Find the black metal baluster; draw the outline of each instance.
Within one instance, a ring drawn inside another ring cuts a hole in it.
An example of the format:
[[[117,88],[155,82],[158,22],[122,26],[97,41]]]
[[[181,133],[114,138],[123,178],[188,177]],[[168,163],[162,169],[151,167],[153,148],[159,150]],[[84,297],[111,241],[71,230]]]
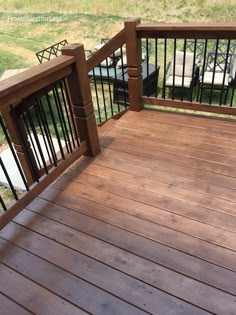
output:
[[[41,120],[40,119],[37,107],[37,105],[36,103],[34,107],[33,107],[35,115],[37,119],[38,124],[40,129],[41,134],[42,134],[44,145],[46,149],[47,153],[50,163],[51,164],[52,164],[52,160],[48,146],[47,139],[44,132]]]
[[[166,74],[167,68],[166,70],[167,58],[167,40],[165,37],[164,42],[164,72],[163,85],[162,98],[165,99],[166,97]]]
[[[31,115],[30,111],[27,108],[26,111],[27,117],[28,117],[32,132],[33,132],[34,138],[36,142],[36,144],[38,148],[39,154],[41,158],[46,174],[48,174],[48,170],[45,159],[43,153],[41,145],[39,140],[38,137],[35,127],[34,122]]]
[[[48,107],[50,112],[50,115],[52,119],[53,125],[56,135],[57,140],[59,147],[62,158],[65,159],[64,151],[63,150],[60,137],[56,123],[56,121],[53,113],[52,106],[50,99],[50,98],[47,92],[45,94],[47,102]]]
[[[174,40],[174,50],[173,65],[173,75],[172,90],[172,100],[174,100],[175,96],[175,80],[176,64],[176,37]]]
[[[224,71],[222,84],[221,91],[220,100],[220,104],[218,105],[222,105],[222,98],[223,98],[225,82],[226,74],[228,71],[228,67],[230,67],[231,61],[232,54],[231,56],[230,54],[230,50],[231,40],[228,40],[226,55],[225,63],[224,67]],[[226,92],[225,101],[225,106],[227,103],[227,97],[228,83],[230,82],[227,82]],[[230,61],[229,59],[230,57]]]
[[[95,71],[93,68],[92,72],[93,70],[94,85],[96,97],[97,107],[98,113],[99,123],[103,122],[102,121],[101,115],[100,104],[98,95],[97,80],[95,75]]]
[[[157,62],[158,60],[158,40],[156,37],[155,42],[155,68],[157,74],[158,72],[158,66]],[[157,75],[157,83],[155,93],[155,98],[157,98],[158,92],[158,83],[159,75]]]
[[[193,98],[193,90],[194,86],[198,83],[199,70],[198,66],[200,65],[196,64],[197,56],[196,52],[197,48],[197,39],[195,39],[194,42],[194,50],[193,61],[192,76],[192,80],[190,88],[190,102],[192,102]]]
[[[114,77],[113,90],[114,88],[113,93],[114,96],[115,94],[115,90],[117,87],[116,88],[117,82],[117,69],[115,64],[114,67]],[[118,96],[116,101],[117,101],[118,112],[120,112],[120,101]],[[115,55],[113,52],[113,58],[115,61]]]
[[[48,142],[52,156],[53,160],[55,166],[57,166],[57,158],[53,142],[50,131],[46,116],[43,106],[42,100],[36,100],[38,111],[39,109],[39,114],[43,123],[44,128],[46,136],[47,136]]]
[[[77,130],[75,123],[75,119],[72,111],[72,105],[70,97],[68,90],[67,83],[66,83],[65,79],[63,79],[64,85],[65,95],[68,102],[69,111],[71,119],[71,120],[73,127],[74,133],[76,140],[78,148],[79,146],[79,138]]]
[[[125,74],[124,68],[123,55],[123,47],[119,48],[121,49],[121,61],[122,81],[123,92],[124,102],[125,108],[127,107],[126,92]]]
[[[146,46],[145,44],[146,48],[145,46],[146,52],[145,50],[146,58],[146,64],[147,80],[146,78],[147,82],[146,84],[147,88],[147,93],[143,93],[145,94],[144,95],[146,94],[148,97],[149,92],[148,94],[149,80],[149,41],[147,37],[146,40]]]
[[[27,156],[27,158],[31,166],[31,168],[33,172],[34,178],[38,181],[39,181],[38,177],[38,173],[35,169],[35,165],[33,163],[31,159],[31,157],[28,151],[28,147],[26,143],[26,141],[24,137],[21,132],[21,130],[19,126],[19,118],[16,114],[13,106],[12,105],[10,106],[12,118],[14,121],[16,127],[18,131],[19,136],[21,140],[21,142],[24,148],[24,151]]]
[[[211,85],[210,92],[209,104],[212,104],[212,97],[214,86],[215,75],[217,62],[218,47],[219,45],[219,39],[217,39],[216,42],[216,47],[215,51],[214,64],[213,70],[212,81]]]
[[[68,141],[65,128],[63,121],[63,114],[61,113],[60,102],[58,98],[57,89],[57,87],[54,87],[53,90],[53,94],[56,107],[59,120],[59,122],[63,136],[65,143],[67,152],[69,155],[69,148]]]
[[[28,192],[29,188],[25,177],[22,169],[17,156],[11,141],[8,131],[2,118],[0,114],[0,124],[2,128],[4,134],[10,149],[15,161],[17,167],[20,174],[25,187]]]
[[[65,139],[66,143],[68,140],[68,146],[70,150],[71,154],[73,152],[72,145],[71,147],[70,137],[66,122],[65,117],[63,110],[62,101],[61,103],[61,98],[58,91],[58,86],[56,86],[54,90],[55,90],[56,97],[58,105],[59,114],[61,118],[62,124],[62,126],[64,130],[65,135]]]
[[[200,99],[199,102],[202,103],[203,91],[204,79],[204,75],[206,63],[207,49],[208,44],[208,40],[206,38],[205,43],[204,53],[203,60],[202,74],[201,83],[202,84],[199,84],[200,95]]]
[[[3,199],[2,198],[1,194],[0,196],[0,203],[4,211],[7,211],[7,208]]]
[[[234,106],[233,105],[235,90],[235,83],[234,81],[232,89],[232,93],[230,103],[230,107]],[[234,80],[235,82],[235,77]]]
[[[76,147],[75,142],[74,135],[71,124],[71,120],[69,115],[68,106],[67,108],[67,102],[64,93],[64,87],[66,83],[66,82],[63,81],[59,83],[60,87],[60,90],[63,102],[65,112],[68,126],[70,134],[71,134],[71,135],[70,139],[71,138],[74,149]],[[69,107],[71,105],[69,104],[68,104]]]
[[[6,169],[1,157],[0,158],[0,165],[6,178],[10,188],[15,199],[16,200],[18,200],[19,199],[13,184],[12,183],[12,182]]]
[[[32,136],[31,131],[28,124],[27,118],[25,112],[23,115],[23,120],[27,131],[28,137],[29,135],[30,142],[32,146],[35,158],[36,158],[38,165],[39,169],[40,168],[42,167],[40,161],[39,156],[38,158],[38,153],[36,149],[34,141]]]
[[[108,64],[108,60],[106,57],[106,65],[107,71],[108,85],[109,95],[110,103],[111,115],[112,117],[114,113],[113,112],[113,104],[111,94],[113,93],[111,93],[110,78]]]
[[[186,48],[187,42],[185,38],[184,41],[184,47],[183,62],[183,66],[182,77],[182,81],[181,96],[181,101],[183,101],[184,93],[184,87],[185,73],[185,69],[186,53]]]
[[[102,91],[103,103],[105,118],[105,120],[107,120],[107,116],[106,103],[105,97],[104,86],[103,77],[100,63],[99,66],[100,78]]]

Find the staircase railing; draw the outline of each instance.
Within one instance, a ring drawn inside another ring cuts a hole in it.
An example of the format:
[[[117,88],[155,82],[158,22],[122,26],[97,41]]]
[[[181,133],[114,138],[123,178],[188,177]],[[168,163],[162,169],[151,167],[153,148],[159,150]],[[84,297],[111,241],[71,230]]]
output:
[[[4,213],[0,218],[0,229],[4,226],[46,187],[53,181],[71,164],[83,154],[95,156],[100,150],[91,94],[83,45],[78,44],[65,47],[61,56],[1,82],[0,90],[1,128],[5,145],[5,155],[1,152],[0,166],[5,183],[16,202],[8,206],[1,195],[0,202]],[[21,184],[16,182],[16,176],[20,177]]]

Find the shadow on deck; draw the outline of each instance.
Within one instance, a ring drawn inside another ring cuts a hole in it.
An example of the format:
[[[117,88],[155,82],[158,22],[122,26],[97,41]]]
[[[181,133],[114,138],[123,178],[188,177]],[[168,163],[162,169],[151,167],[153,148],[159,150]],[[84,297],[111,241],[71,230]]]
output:
[[[113,123],[100,134],[101,153],[95,158],[83,157],[70,168],[0,232],[0,292],[1,314],[71,314],[131,314],[190,315],[205,314],[236,315],[236,158],[236,122],[142,110],[142,112],[128,112],[120,119]]]

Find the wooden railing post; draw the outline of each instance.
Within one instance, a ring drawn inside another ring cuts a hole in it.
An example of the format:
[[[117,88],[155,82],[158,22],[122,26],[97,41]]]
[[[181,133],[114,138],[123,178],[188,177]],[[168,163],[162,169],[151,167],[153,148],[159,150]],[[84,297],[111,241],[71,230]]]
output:
[[[100,152],[100,148],[97,129],[96,122],[92,100],[92,96],[91,92],[85,55],[84,48],[83,44],[71,44],[62,49],[62,55],[74,56],[75,62],[73,66],[73,70],[71,75],[67,77],[70,95],[73,106],[73,111],[75,118],[76,125],[81,142],[86,140],[88,148],[86,155],[94,156]]]
[[[31,147],[23,121],[23,117],[17,117],[17,127],[10,113],[7,108],[6,108],[1,111],[3,119],[6,125],[10,135],[12,142],[13,143],[19,160],[26,179],[29,186],[33,184],[34,182],[38,180],[39,176],[37,164]],[[25,142],[23,144],[22,138]]]
[[[141,65],[142,61],[142,56],[141,39],[137,38],[136,31],[136,26],[142,21],[139,19],[132,19],[125,22],[125,32],[126,50],[127,54],[128,76],[129,100],[130,106],[130,110],[139,111],[143,108],[143,104],[141,98],[143,94],[143,90],[142,67]]]

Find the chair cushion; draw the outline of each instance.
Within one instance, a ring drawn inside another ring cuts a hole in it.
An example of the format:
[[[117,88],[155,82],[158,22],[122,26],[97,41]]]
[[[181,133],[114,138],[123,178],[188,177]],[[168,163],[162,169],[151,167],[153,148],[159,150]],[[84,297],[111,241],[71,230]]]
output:
[[[103,67],[110,67],[113,63],[113,59],[109,57],[107,58],[100,63],[100,66]]]
[[[179,76],[175,76],[175,81],[173,76],[169,76],[166,82],[166,86],[172,87],[174,83],[175,88],[176,87],[182,87],[182,83],[183,83],[183,87],[188,88],[190,87],[192,79],[191,77],[184,77],[184,83],[183,81],[183,77]]]
[[[183,75],[183,65],[185,62],[184,72],[184,76],[187,77],[191,77],[191,79],[193,74],[194,60],[194,53],[190,52],[186,52],[185,55],[185,60],[184,57],[184,52],[178,51],[176,51],[175,66],[175,76],[179,76],[182,77]],[[170,74],[173,75],[174,71],[174,59],[173,57],[171,69],[170,70]]]
[[[224,79],[224,86],[228,86],[229,80],[229,74],[225,74],[225,80],[224,77],[224,73],[215,72],[214,81],[213,83],[213,72],[204,72],[203,84],[206,85],[212,85],[212,84],[216,86],[222,86]]]

